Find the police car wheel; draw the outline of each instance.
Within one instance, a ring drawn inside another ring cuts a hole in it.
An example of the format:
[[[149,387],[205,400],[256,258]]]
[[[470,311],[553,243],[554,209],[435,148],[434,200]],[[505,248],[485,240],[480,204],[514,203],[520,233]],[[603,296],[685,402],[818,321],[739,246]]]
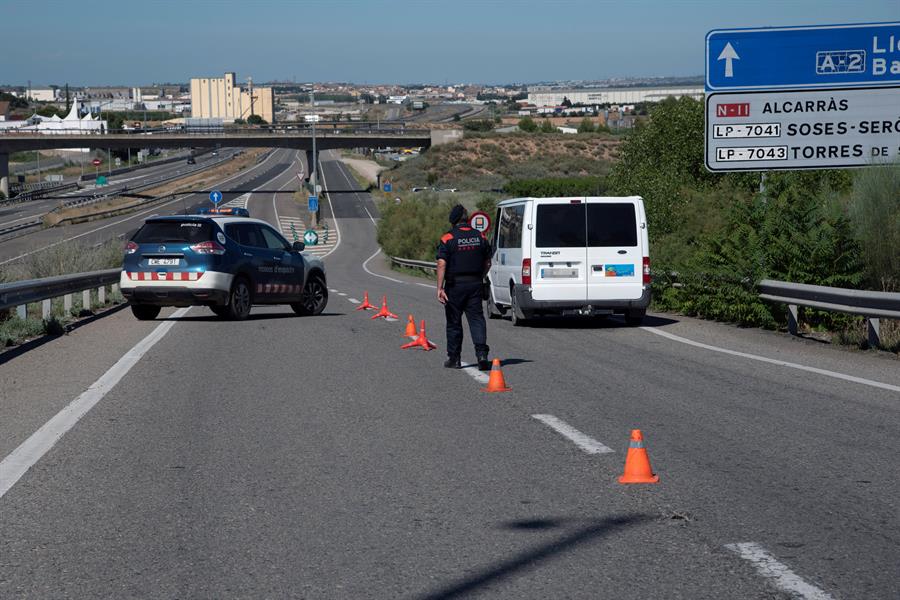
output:
[[[312,316],[321,314],[327,304],[328,296],[327,287],[321,277],[316,276],[309,279],[306,284],[301,295],[301,301],[291,304],[292,309],[299,315],[308,316]]]
[[[227,317],[233,320],[244,320],[249,316],[252,304],[252,300],[251,293],[248,281],[244,278],[240,278],[235,281],[232,287],[230,294],[229,303],[227,307]]]
[[[131,309],[134,316],[139,320],[154,320],[159,314],[161,310],[161,306],[135,304],[131,304]]]

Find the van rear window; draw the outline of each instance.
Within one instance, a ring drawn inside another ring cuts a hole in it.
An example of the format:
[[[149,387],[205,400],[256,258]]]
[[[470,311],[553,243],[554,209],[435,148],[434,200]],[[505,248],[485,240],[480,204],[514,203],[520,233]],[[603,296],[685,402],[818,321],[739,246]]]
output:
[[[588,245],[592,247],[632,247],[637,246],[637,233],[635,207],[633,203],[600,203],[587,205],[587,225]]]
[[[141,244],[164,243],[192,243],[213,240],[213,227],[211,223],[194,221],[150,221],[145,223],[132,239],[136,243]]]
[[[552,248],[567,247],[582,247],[586,246],[585,206],[582,202],[577,204],[539,204],[537,208],[536,221],[536,246]]]

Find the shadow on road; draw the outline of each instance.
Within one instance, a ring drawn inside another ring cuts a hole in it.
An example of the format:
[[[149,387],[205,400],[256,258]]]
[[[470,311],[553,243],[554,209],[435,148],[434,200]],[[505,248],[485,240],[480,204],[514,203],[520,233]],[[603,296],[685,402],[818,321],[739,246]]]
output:
[[[446,600],[474,595],[484,587],[508,578],[526,570],[532,570],[539,567],[542,562],[614,534],[623,529],[651,522],[654,516],[646,514],[633,514],[586,521],[577,520],[581,525],[578,529],[556,540],[536,546],[522,552],[508,560],[489,566],[470,576],[457,581],[437,590],[417,597],[421,600]],[[573,520],[567,519],[541,518],[507,523],[500,527],[525,532],[544,531],[560,527]]]
[[[246,321],[272,320],[283,319],[316,318],[346,316],[346,313],[330,312],[324,312],[313,317],[307,317],[299,315],[292,312],[274,313],[252,313],[247,317]],[[173,317],[168,317],[156,319],[160,321],[191,322],[207,322],[222,321],[226,320],[219,317],[211,313],[207,315],[185,316],[177,318]]]
[[[525,327],[533,329],[552,329],[575,330],[608,329],[628,328],[622,316],[615,315],[606,317],[569,317],[549,316],[537,318],[529,321]],[[658,327],[677,323],[677,320],[662,316],[646,315],[641,325],[648,327]]]

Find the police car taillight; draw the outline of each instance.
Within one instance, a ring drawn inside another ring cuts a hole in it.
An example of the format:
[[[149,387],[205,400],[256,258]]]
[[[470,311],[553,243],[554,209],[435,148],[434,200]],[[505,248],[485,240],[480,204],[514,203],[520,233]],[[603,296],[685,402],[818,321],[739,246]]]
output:
[[[135,242],[131,241],[129,241],[125,246],[124,250],[126,255],[127,254],[133,254],[138,250],[139,246]]]
[[[643,284],[651,284],[650,258],[646,255],[643,259]]]
[[[521,274],[522,284],[529,285],[532,283],[531,274],[531,258],[524,258],[522,264],[522,269]]]
[[[199,254],[204,254],[223,255],[226,251],[225,247],[214,241],[207,241],[196,244],[190,246],[191,250]]]

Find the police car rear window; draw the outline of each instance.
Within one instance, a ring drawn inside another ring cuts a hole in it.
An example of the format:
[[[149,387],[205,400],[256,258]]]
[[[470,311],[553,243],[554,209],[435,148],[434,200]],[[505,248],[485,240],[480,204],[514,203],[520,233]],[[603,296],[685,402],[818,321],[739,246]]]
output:
[[[635,208],[633,203],[599,203],[587,205],[587,223],[588,245],[592,247],[632,247],[637,246],[637,234]]]
[[[537,207],[536,230],[536,246],[553,248],[570,247],[582,247],[586,246],[585,209],[583,203],[576,204],[541,204]]]
[[[213,225],[207,222],[189,221],[151,221],[144,224],[142,228],[135,234],[133,241],[138,244],[161,243],[174,243],[178,242],[191,243],[213,240]]]

